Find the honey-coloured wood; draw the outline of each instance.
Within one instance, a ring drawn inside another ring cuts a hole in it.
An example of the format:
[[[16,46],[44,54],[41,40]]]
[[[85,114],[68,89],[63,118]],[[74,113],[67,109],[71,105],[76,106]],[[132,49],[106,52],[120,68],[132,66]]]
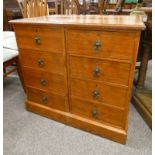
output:
[[[33,17],[41,16],[45,16],[49,14],[48,11],[48,9],[47,0],[24,0],[19,2],[18,2],[22,12],[24,18]]]
[[[21,49],[20,51],[21,55],[21,62],[23,66],[35,69],[39,69],[43,71],[47,71],[52,73],[64,75],[65,71],[65,55],[62,53],[45,52],[33,50],[25,50]]]
[[[97,81],[87,80],[72,78],[71,81],[71,91],[70,95],[74,97],[78,97],[84,99],[86,99],[90,101],[96,101],[104,104],[111,105],[122,108],[123,109],[126,102],[127,90],[127,88],[126,87],[116,86],[118,85],[113,85],[106,83]]]
[[[64,111],[66,111],[66,107],[65,102],[66,102],[65,98],[66,97],[55,93],[47,92],[49,91],[44,91],[31,87],[27,87],[27,99],[30,101],[38,103],[42,105],[43,105],[57,109]]]
[[[23,67],[23,68],[25,83],[28,86],[30,86],[40,89],[53,92],[63,94],[65,94],[65,80],[64,76],[56,74],[55,74],[48,72],[44,72],[39,70],[35,70],[27,67]]]
[[[110,139],[124,144],[126,142],[128,125],[128,115],[131,91],[135,65],[141,32],[145,27],[140,18],[128,16],[100,16],[94,15],[90,16],[76,15],[53,15],[48,17],[31,18],[12,21],[15,30],[19,52],[19,58],[26,87],[27,97],[26,106],[28,110],[41,115],[72,126]]]
[[[54,52],[58,52],[63,53],[64,51],[64,37],[63,28],[48,28],[32,26],[28,26],[24,27],[24,31],[23,32],[23,27],[22,25],[18,25],[15,29],[17,38],[17,43],[19,48],[24,49],[30,49],[42,51]]]
[[[71,113],[81,116],[85,118],[88,118],[92,120],[101,122],[108,123],[113,126],[117,126],[118,127],[123,128],[124,124],[122,123],[124,123],[123,119],[124,119],[123,115],[124,111],[117,108],[112,107],[104,105],[105,104],[95,102],[91,102],[84,100],[83,100],[76,98],[71,98]]]
[[[128,86],[129,76],[130,67],[130,63],[125,63],[114,61],[110,61],[98,59],[81,57],[69,57],[70,61],[70,71],[71,77],[76,77],[97,80],[109,82],[118,84]]]
[[[106,124],[91,120],[77,115],[71,113],[65,112],[59,110],[53,109],[43,105],[28,101],[26,104],[27,110],[49,118],[69,125],[86,131],[103,137],[107,138],[120,143],[124,144],[126,143],[127,133],[125,130],[111,126],[110,126]]]
[[[106,58],[123,59],[131,61],[132,60],[132,56],[134,43],[134,39],[136,35],[136,33],[121,32],[117,32],[97,31],[79,30],[69,29],[67,32],[67,41],[69,45],[68,47],[67,45],[67,51],[72,54],[83,55],[91,56],[99,58],[103,57]],[[78,41],[78,45],[77,43]]]

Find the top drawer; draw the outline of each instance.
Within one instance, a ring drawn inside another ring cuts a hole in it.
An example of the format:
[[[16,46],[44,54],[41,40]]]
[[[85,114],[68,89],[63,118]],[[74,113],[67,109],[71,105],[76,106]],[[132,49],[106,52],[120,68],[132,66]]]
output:
[[[53,52],[63,52],[64,50],[64,33],[63,28],[57,27],[59,28],[37,27],[25,26],[27,27],[19,26],[15,26],[16,35],[17,39],[18,46],[19,48],[28,49],[39,50]]]
[[[96,57],[100,58],[102,57],[107,58],[122,59],[127,60],[131,60],[134,48],[134,43],[135,35],[134,33],[120,32],[112,32],[96,31],[76,30],[68,30],[67,35],[67,51],[72,54],[84,55]]]

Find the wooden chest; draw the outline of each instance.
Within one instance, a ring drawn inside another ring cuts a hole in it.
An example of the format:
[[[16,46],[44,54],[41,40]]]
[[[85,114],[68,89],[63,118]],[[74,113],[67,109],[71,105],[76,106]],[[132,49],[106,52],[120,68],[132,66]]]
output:
[[[141,31],[145,28],[140,18],[128,16],[103,16],[93,15],[89,16],[67,15],[31,18],[12,21],[16,35],[17,42],[19,49],[19,56],[25,83],[27,96],[26,106],[28,110],[61,122],[96,134],[113,140],[122,143],[126,142],[128,123],[128,115],[131,91],[135,66]]]

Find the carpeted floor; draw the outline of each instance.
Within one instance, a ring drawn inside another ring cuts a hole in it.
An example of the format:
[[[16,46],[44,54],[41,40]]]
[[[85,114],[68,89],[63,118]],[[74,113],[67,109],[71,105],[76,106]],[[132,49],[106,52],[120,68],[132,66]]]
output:
[[[126,145],[122,145],[101,137],[76,129],[54,121],[40,116],[32,113],[25,110],[24,102],[25,96],[19,80],[19,79],[15,77],[11,78],[4,78],[4,113],[3,111],[4,118],[4,155],[152,155],[152,132],[131,104],[129,118],[129,124],[128,137]]]

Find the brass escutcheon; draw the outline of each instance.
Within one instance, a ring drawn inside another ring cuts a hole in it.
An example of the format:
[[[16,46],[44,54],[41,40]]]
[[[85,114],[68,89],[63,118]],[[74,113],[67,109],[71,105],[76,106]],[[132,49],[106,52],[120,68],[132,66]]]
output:
[[[45,86],[47,82],[45,79],[41,79],[40,82],[42,86]]]
[[[45,96],[42,98],[42,102],[45,104],[49,103],[48,102],[48,96]]]
[[[36,36],[34,39],[35,43],[39,45],[41,44],[41,40],[40,36]]]
[[[43,67],[44,66],[44,62],[43,59],[39,58],[37,62],[39,66],[39,67]]]
[[[100,74],[100,69],[101,68],[97,67],[93,70],[93,75],[95,76],[99,76]]]
[[[92,110],[92,116],[95,117],[97,116],[97,110],[98,109],[94,108]]]
[[[102,45],[100,40],[96,40],[95,45],[94,43],[95,51],[98,51],[101,47]]]

